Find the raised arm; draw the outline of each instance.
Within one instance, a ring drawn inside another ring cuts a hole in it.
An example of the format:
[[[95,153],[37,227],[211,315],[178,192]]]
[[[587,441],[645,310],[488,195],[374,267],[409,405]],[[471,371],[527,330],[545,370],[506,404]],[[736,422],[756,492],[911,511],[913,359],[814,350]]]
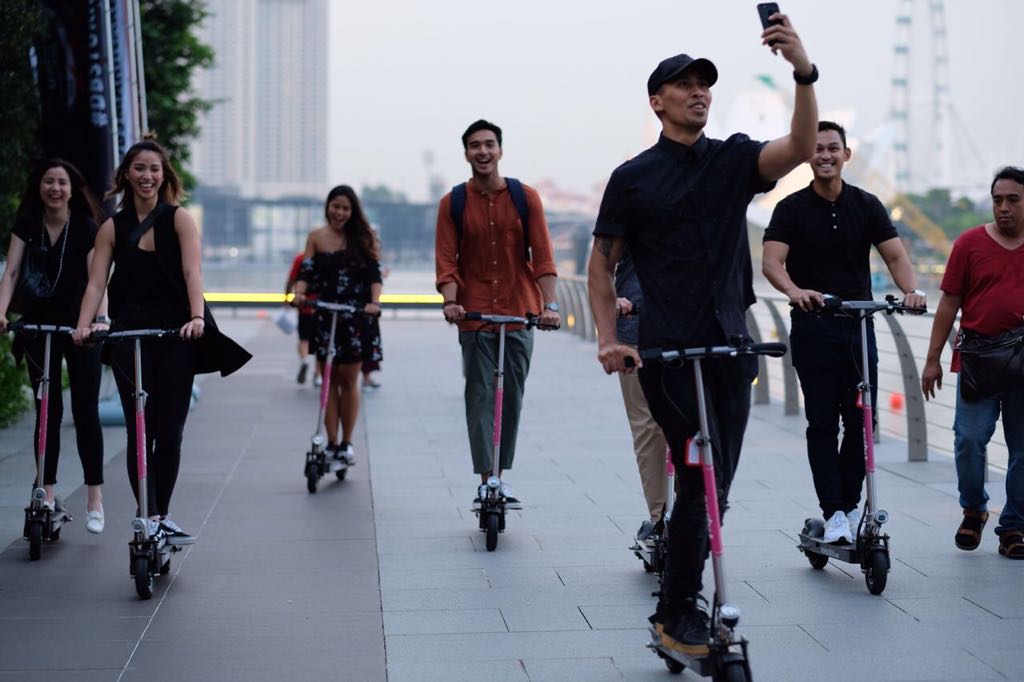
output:
[[[794,107],[789,134],[771,141],[761,149],[758,161],[759,174],[763,180],[771,182],[781,178],[813,155],[816,143],[818,115],[814,86],[799,84],[795,85]],[[794,73],[803,77],[810,77],[814,68],[797,33],[786,15],[778,14],[772,16],[783,21],[780,25],[771,26],[762,33],[762,42],[766,45],[772,42],[771,49],[774,54],[780,53],[794,68]]]

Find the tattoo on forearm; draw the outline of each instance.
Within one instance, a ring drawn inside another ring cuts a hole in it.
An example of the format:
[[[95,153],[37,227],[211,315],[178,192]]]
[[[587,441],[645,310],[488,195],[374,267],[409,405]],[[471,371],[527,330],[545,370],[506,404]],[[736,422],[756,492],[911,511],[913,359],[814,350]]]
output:
[[[611,253],[614,242],[612,238],[601,236],[595,236],[595,249],[601,253],[604,257],[609,258]]]

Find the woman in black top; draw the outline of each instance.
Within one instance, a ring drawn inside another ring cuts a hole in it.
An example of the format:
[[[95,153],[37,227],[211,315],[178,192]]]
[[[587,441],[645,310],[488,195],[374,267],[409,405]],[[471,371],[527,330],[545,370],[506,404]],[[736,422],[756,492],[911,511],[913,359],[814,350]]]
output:
[[[102,225],[96,239],[96,250],[74,337],[81,344],[90,336],[90,321],[103,295],[112,262],[117,264],[108,287],[113,331],[150,328],[180,328],[180,338],[142,339],[142,387],[148,395],[145,410],[149,510],[139,510],[150,517],[154,532],[164,532],[170,544],[191,544],[195,540],[167,516],[179,468],[183,431],[190,404],[194,374],[219,370],[224,376],[240,368],[251,356],[219,332],[203,300],[200,236],[192,216],[175,204],[183,195],[181,184],[164,149],[150,138],[131,146],[115,172],[113,188],[107,197],[122,195],[118,213]],[[128,453],[135,451],[133,343],[113,342],[108,345],[128,430]],[[137,459],[129,453],[126,461],[133,491],[137,483]]]
[[[0,333],[7,332],[9,306],[29,249],[45,248],[45,265],[52,290],[51,297],[20,311],[25,323],[75,326],[85,287],[101,210],[79,171],[71,164],[60,159],[46,159],[36,165],[29,175],[16,216],[3,277],[0,281]],[[103,443],[98,411],[101,366],[98,348],[76,348],[67,335],[55,335],[51,341],[49,410],[44,471],[45,505],[55,507],[54,489],[60,446],[60,431],[63,413],[61,372],[62,360],[67,364],[78,449],[88,493],[86,528],[97,534],[104,528],[102,500],[103,466]],[[27,366],[32,385],[37,393],[44,366],[45,336],[27,334],[15,341],[15,355],[27,355]],[[105,298],[98,307],[97,323],[107,323]],[[36,398],[36,448],[38,443],[40,399]],[[96,328],[106,328],[106,324],[96,324]]]
[[[307,239],[304,262],[295,286],[294,305],[303,305],[307,292],[316,292],[319,301],[352,305],[368,316],[379,316],[382,281],[377,240],[366,219],[354,190],[345,184],[331,189],[325,207],[326,225],[310,232]],[[329,445],[334,457],[354,464],[354,451],[351,443],[359,408],[358,379],[363,362],[381,360],[379,326],[376,332],[366,333],[366,320],[359,314],[348,316],[339,314],[334,343],[335,352],[325,422]],[[316,314],[316,329],[311,344],[322,370],[330,343],[331,312],[319,309]],[[339,417],[342,425],[341,441],[337,441]]]

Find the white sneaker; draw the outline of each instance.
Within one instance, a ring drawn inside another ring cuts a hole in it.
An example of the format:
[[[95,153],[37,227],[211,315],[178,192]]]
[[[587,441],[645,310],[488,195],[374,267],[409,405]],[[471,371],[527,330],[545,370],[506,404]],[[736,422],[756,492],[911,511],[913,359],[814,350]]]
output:
[[[859,508],[855,508],[846,514],[848,523],[852,536],[857,537],[861,518],[861,513]]]
[[[103,533],[102,532],[105,526],[104,515],[102,508],[97,511],[87,511],[87,515],[86,528],[88,532],[95,534]]]
[[[841,511],[836,511],[826,522],[825,529],[822,541],[826,543],[835,543],[842,539],[852,543],[853,538],[847,518],[846,514]]]
[[[322,386],[323,381],[321,376],[319,375],[315,375],[313,381],[314,387],[318,388]]]
[[[521,509],[522,507],[521,502],[513,495],[510,487],[502,481],[499,481],[499,493],[502,498],[504,498],[506,508],[511,509]]]

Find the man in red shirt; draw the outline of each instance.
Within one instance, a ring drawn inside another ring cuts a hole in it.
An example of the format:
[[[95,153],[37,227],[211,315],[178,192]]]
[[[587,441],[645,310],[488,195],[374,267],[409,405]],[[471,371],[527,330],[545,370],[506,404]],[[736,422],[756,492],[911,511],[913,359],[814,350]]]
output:
[[[467,185],[455,188],[441,199],[438,212],[435,249],[437,290],[444,296],[443,313],[448,323],[458,323],[465,379],[465,409],[474,469],[481,478],[478,500],[486,495],[485,483],[492,469],[495,373],[498,334],[493,329],[481,330],[481,323],[464,321],[466,311],[515,316],[540,313],[542,325],[554,327],[561,323],[555,296],[556,272],[551,242],[539,195],[533,188],[500,176],[497,165],[502,156],[502,135],[500,127],[481,119],[470,125],[462,137],[466,159],[473,172]],[[533,346],[532,330],[510,328],[506,338],[505,373],[499,475],[512,467],[521,407]],[[463,191],[462,230],[457,229],[452,213],[453,193]],[[526,232],[510,187],[513,183],[522,189],[526,206]],[[517,508],[519,503],[503,480],[499,489],[509,508]]]
[[[956,240],[941,284],[942,294],[935,315],[928,353],[922,376],[922,388],[926,399],[934,397],[936,388],[941,389],[942,377],[940,357],[959,310],[961,334],[994,336],[1024,325],[1024,168],[1007,167],[997,172],[991,188],[994,221],[968,230]],[[988,516],[985,484],[986,448],[1001,412],[1009,460],[1006,477],[1006,500],[995,531],[999,538],[999,553],[1012,559],[1024,559],[1024,385],[995,395],[968,401],[963,398],[958,380],[954,426],[954,446],[961,505],[964,517],[955,537],[956,546],[964,550],[977,549]],[[959,371],[959,356],[955,351],[950,371]]]

